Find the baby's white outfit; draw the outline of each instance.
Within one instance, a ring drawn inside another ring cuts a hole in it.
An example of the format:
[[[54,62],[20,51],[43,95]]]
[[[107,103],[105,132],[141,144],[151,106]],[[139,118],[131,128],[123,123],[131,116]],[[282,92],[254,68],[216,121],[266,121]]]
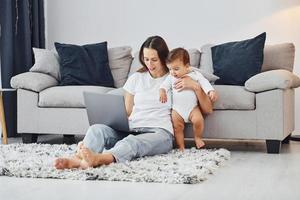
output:
[[[179,92],[175,89],[173,89],[174,85],[174,84],[178,79],[169,74],[160,87],[164,89],[165,89],[167,93],[169,90],[172,90],[172,109],[173,109],[183,118],[185,122],[189,122],[189,117],[192,110],[197,106],[198,106],[198,100],[196,95],[194,91],[186,89]],[[207,79],[198,71],[192,69],[187,75],[191,77],[191,78],[199,83],[206,94],[210,91],[214,89]]]

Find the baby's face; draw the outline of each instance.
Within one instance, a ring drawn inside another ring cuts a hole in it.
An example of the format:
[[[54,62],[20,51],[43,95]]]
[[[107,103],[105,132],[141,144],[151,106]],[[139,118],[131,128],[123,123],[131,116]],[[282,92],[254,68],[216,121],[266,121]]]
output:
[[[188,65],[184,65],[182,61],[178,59],[177,59],[173,61],[172,62],[167,64],[168,69],[169,67],[170,74],[176,78],[179,78],[183,76],[188,73],[189,70],[188,69],[189,66]]]

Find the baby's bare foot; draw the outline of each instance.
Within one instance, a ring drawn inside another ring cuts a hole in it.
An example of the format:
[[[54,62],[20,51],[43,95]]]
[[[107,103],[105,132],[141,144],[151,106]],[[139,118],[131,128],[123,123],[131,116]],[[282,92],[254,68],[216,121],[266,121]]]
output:
[[[199,149],[203,148],[205,145],[204,141],[200,138],[196,137],[198,138],[195,138],[195,140],[196,148]]]

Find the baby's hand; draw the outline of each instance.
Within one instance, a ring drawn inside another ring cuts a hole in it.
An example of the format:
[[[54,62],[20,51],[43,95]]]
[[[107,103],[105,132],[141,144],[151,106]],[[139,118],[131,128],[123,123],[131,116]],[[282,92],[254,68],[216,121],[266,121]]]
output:
[[[160,99],[159,99],[161,103],[166,103],[167,101],[167,95],[165,89],[160,89]]]
[[[210,99],[213,103],[218,99],[218,96],[215,90],[212,90],[208,92],[208,95]]]

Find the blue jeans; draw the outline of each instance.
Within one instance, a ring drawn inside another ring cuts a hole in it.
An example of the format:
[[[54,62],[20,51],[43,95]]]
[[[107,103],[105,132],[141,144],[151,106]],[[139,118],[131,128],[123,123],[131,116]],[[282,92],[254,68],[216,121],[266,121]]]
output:
[[[84,146],[96,153],[101,153],[104,151],[112,154],[117,162],[122,162],[131,160],[138,157],[155,155],[169,152],[173,146],[173,135],[168,131],[164,129],[158,128],[140,128],[144,133],[133,135],[131,134],[127,135],[122,132],[117,131],[108,126],[101,124],[97,124],[90,126],[83,141]],[[149,131],[149,133],[146,132]]]

